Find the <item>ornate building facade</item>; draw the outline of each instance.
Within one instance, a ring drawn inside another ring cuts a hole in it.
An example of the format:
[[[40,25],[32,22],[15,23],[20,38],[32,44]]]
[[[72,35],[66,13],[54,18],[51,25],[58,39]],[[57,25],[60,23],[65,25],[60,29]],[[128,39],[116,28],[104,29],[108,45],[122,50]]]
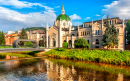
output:
[[[45,43],[46,41],[46,47],[62,47],[63,42],[68,42],[68,47],[70,47],[74,48],[74,42],[78,40],[79,38],[83,38],[87,40],[91,48],[102,48],[102,41],[101,41],[103,37],[105,29],[106,29],[105,24],[106,26],[107,19],[97,20],[98,21],[84,22],[80,27],[76,28],[72,27],[72,22],[70,18],[68,17],[70,16],[65,15],[65,13],[64,6],[62,6],[61,14],[57,17],[54,23],[54,25],[49,28],[47,24],[46,30],[46,34],[43,36]],[[119,41],[118,46],[110,47],[114,49],[115,49],[119,48],[117,49],[123,49],[125,48],[124,35],[125,35],[124,30],[125,32],[125,27],[124,20],[122,20],[117,17],[115,18],[110,18],[109,21],[110,27],[113,23],[116,28],[117,28],[119,32],[119,37],[118,35]]]

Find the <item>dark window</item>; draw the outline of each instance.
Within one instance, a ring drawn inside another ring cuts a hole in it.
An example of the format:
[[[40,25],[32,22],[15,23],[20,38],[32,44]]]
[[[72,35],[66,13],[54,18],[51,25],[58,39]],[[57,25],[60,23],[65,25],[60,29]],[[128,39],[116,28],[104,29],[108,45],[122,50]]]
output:
[[[90,31],[87,31],[87,35],[90,35]]]
[[[86,30],[85,32],[85,37],[86,35]]]
[[[77,35],[78,37],[78,34]]]
[[[119,29],[117,29],[117,30],[119,34]]]
[[[89,44],[89,40],[87,40],[88,42]]]
[[[82,37],[82,33],[81,31],[81,35]]]
[[[96,40],[96,44],[99,44],[99,40],[97,38]]]
[[[99,48],[99,46],[95,46],[95,48]]]
[[[71,36],[75,36],[73,33]]]
[[[84,33],[83,31],[83,35],[84,37]]]
[[[63,41],[66,42],[66,40]]]
[[[96,34],[97,36],[98,32],[96,29]]]
[[[110,24],[111,26],[111,22],[110,20]]]
[[[115,19],[115,23],[116,25],[116,21]]]
[[[99,29],[98,31],[98,36],[99,34]]]

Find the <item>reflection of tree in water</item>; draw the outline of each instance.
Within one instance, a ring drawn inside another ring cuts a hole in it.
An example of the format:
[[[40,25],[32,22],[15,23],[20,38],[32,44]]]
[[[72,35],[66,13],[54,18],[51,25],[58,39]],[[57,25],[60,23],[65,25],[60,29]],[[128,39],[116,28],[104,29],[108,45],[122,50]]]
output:
[[[82,67],[83,68],[76,67],[72,65],[69,65],[67,66],[63,64],[57,63],[55,63],[47,59],[32,59],[28,60],[25,60],[10,62],[11,61],[3,63],[4,67],[2,66],[0,66],[0,77],[1,75],[4,81],[4,79],[9,80],[8,76],[13,75],[12,77],[15,78],[17,78],[21,80],[22,78],[22,80],[26,79],[30,80],[29,79],[38,80],[45,81],[43,80],[62,81],[71,81],[75,80],[80,81],[123,81],[123,78],[124,78],[122,74],[120,72],[118,75],[114,75],[107,72],[95,71],[95,70]],[[8,65],[8,68],[4,68],[5,66],[7,67]],[[127,78],[124,79],[125,80],[127,80]],[[0,78],[1,80],[1,77]]]

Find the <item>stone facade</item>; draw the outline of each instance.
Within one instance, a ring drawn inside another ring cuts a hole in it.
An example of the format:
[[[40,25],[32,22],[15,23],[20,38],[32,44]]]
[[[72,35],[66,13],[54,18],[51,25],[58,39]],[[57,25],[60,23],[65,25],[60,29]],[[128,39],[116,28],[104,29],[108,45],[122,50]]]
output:
[[[64,7],[62,7],[61,13],[62,14],[58,16],[54,23],[55,23],[54,25],[49,28],[47,24],[46,31],[46,35],[43,36],[44,41],[46,42],[46,46],[49,47],[62,47],[63,42],[68,42],[69,46],[70,47],[74,47],[74,42],[80,38],[82,38],[86,39],[89,43],[91,48],[102,48],[102,44],[101,44],[105,29],[107,28],[105,27],[107,19],[97,20],[98,21],[84,22],[79,28],[79,25],[77,29],[73,27],[72,26],[72,22],[65,13]],[[118,46],[112,47],[110,48],[115,49],[115,48],[122,49],[123,51],[124,47],[124,38],[125,32],[124,34],[125,28],[124,20],[122,20],[117,17],[115,18],[111,18],[109,19],[109,23],[110,25],[114,24],[114,25],[119,31],[119,37],[118,35],[119,41]],[[60,21],[59,19],[60,17]]]

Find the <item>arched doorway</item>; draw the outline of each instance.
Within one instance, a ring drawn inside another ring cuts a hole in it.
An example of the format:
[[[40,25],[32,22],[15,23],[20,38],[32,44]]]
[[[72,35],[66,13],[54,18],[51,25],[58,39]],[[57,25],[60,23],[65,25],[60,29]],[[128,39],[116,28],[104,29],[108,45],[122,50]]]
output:
[[[72,42],[73,41],[69,40],[69,47],[72,47]]]
[[[56,47],[56,42],[54,38],[52,40],[52,46],[55,47]]]

